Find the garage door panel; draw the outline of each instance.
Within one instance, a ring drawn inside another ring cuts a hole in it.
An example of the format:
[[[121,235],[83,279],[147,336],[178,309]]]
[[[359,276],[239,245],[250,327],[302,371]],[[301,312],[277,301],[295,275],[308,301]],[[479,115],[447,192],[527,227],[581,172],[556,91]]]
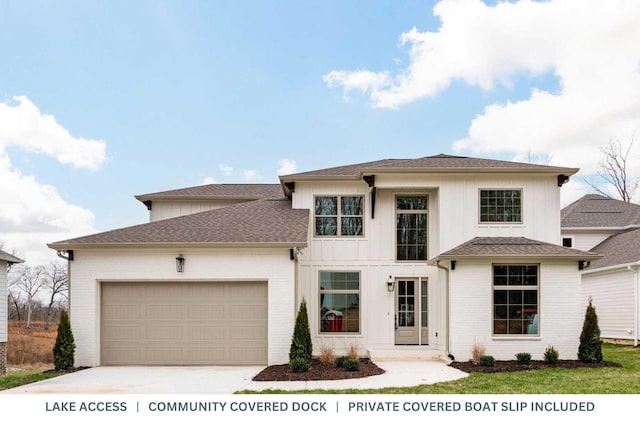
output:
[[[267,364],[267,286],[265,282],[199,283],[103,283],[102,288],[102,365],[124,365],[128,364],[151,365]]]

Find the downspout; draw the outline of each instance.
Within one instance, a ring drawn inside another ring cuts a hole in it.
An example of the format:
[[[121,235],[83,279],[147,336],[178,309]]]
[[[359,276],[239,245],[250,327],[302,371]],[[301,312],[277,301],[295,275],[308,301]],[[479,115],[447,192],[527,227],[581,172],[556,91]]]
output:
[[[639,334],[638,330],[640,325],[639,313],[640,307],[639,295],[640,297],[640,276],[637,267],[632,269],[632,266],[627,266],[628,270],[634,272],[636,280],[635,279],[634,300],[634,321],[635,325],[634,330],[634,347],[638,347]]]
[[[449,274],[450,270],[446,267],[440,265],[440,261],[439,258],[436,262],[436,266],[440,269],[444,270],[445,274],[445,309],[446,313],[445,322],[446,335],[445,344],[445,351],[448,357],[452,360],[454,360],[454,356],[450,352],[450,300],[449,291],[450,283]]]
[[[73,251],[67,251],[65,256],[63,251],[58,250],[56,253],[58,257],[67,261],[67,301],[68,303],[67,312],[70,319],[71,317],[71,262],[74,258]]]

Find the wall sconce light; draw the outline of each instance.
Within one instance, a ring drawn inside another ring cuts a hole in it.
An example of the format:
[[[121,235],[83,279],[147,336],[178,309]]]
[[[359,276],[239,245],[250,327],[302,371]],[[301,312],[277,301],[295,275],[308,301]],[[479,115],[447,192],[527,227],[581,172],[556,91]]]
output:
[[[181,254],[176,257],[176,271],[180,273],[181,273],[184,271],[184,267],[185,259]]]
[[[395,288],[395,282],[391,275],[386,281],[388,293],[389,292],[393,292]]]

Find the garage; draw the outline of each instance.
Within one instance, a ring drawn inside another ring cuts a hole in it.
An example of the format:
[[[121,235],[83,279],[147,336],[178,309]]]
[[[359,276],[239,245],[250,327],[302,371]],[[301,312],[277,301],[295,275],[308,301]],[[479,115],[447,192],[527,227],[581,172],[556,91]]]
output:
[[[267,303],[267,282],[234,282],[105,282],[101,284],[101,365],[258,365],[267,364]]]

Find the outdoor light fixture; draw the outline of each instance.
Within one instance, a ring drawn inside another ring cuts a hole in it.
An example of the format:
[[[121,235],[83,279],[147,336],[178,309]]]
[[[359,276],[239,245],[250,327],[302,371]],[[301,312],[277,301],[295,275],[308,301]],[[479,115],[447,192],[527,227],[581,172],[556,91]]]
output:
[[[180,273],[184,271],[184,267],[185,259],[181,254],[176,257],[176,271]]]
[[[393,292],[395,288],[395,282],[391,275],[390,277],[389,275],[389,279],[386,281],[387,287],[388,292]]]

